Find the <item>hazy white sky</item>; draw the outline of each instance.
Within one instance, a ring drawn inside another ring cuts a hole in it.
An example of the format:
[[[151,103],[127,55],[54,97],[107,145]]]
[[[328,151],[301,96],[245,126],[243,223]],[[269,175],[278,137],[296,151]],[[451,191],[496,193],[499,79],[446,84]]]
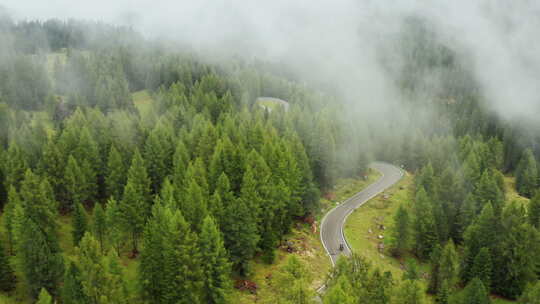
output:
[[[429,19],[440,37],[466,58],[495,110],[505,117],[514,119],[535,118],[540,111],[540,0],[509,1],[475,0],[432,1],[414,0],[277,0],[267,1],[245,0],[107,0],[79,1],[57,0],[3,0],[2,4],[18,19],[49,18],[79,18],[132,25],[145,34],[164,36],[216,51],[225,50],[274,58],[288,62],[306,75],[320,74],[339,84],[353,97],[375,102],[393,97],[392,87],[376,59],[378,43],[392,37],[398,30],[404,17],[413,14]]]

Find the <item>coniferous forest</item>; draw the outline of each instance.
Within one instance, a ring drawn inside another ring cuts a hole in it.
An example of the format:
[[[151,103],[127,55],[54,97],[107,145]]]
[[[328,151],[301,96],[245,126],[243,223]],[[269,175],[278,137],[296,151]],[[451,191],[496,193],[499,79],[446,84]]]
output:
[[[327,276],[325,292],[319,295],[309,286],[304,265],[292,256],[276,281],[283,294],[263,303],[492,303],[494,296],[531,304],[540,302],[540,193],[538,125],[533,121],[507,122],[490,109],[467,65],[431,32],[428,24],[416,18],[406,19],[399,37],[391,42],[394,53],[381,52],[382,57],[400,58],[406,63],[389,72],[403,97],[386,112],[387,120],[355,118],[363,109],[352,109],[336,91],[302,79],[279,63],[236,57],[213,61],[191,49],[148,38],[129,27],[74,20],[15,21],[2,16],[0,30],[0,292],[15,303],[236,303],[233,293],[235,279],[252,276],[251,260],[258,259],[272,265],[279,247],[297,222],[322,215],[320,197],[333,189],[340,177],[361,178],[374,160],[395,164],[414,176],[414,199],[394,214],[390,249],[394,257],[414,256],[402,279],[382,272],[358,253],[340,260]],[[505,182],[512,177],[518,195],[531,199],[525,205],[507,198]],[[287,100],[287,106],[263,106],[257,99],[265,96]],[[440,83],[436,91],[428,89],[435,70]],[[424,265],[424,278],[416,263]]]

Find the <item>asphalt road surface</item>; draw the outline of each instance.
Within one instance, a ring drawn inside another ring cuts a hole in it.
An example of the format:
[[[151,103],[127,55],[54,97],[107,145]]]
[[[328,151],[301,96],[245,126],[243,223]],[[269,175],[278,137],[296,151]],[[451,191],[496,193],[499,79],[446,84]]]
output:
[[[378,171],[383,175],[378,180],[337,206],[326,214],[322,221],[320,232],[321,241],[331,259],[333,266],[341,254],[349,255],[351,251],[343,233],[343,227],[347,218],[350,213],[378,194],[382,192],[400,180],[403,175],[403,171],[399,168],[390,164],[379,162],[371,163],[369,167]],[[340,244],[343,244],[343,250],[340,250]]]

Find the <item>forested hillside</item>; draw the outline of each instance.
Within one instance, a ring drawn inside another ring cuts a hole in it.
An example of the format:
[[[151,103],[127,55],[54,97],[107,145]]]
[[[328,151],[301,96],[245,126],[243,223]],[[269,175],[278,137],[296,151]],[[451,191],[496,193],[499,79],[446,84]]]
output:
[[[356,102],[336,93],[335,88],[320,88],[277,63],[235,57],[209,58],[178,44],[144,37],[131,28],[81,21],[15,21],[0,19],[0,301],[20,303],[236,303],[232,296],[233,280],[252,275],[251,262],[256,258],[273,264],[278,249],[295,223],[320,216],[320,196],[333,190],[339,177],[363,177],[372,159],[396,164],[415,176],[414,200],[399,208],[392,229],[391,251],[395,258],[410,256],[430,269],[423,277],[415,267],[409,267],[402,279],[381,272],[359,255],[341,259],[328,277],[325,292],[319,300],[308,290],[306,268],[292,255],[275,280],[286,296],[276,298],[279,303],[405,303],[490,303],[489,294],[527,303],[539,303],[540,287],[538,283],[540,206],[539,175],[536,160],[540,153],[537,123],[529,121],[510,122],[493,113],[466,63],[459,60],[457,54],[435,36],[423,19],[405,19],[399,35],[379,55],[402,96],[378,117],[369,117]],[[505,179],[515,178],[517,193],[531,199],[525,203],[511,202],[505,192]],[[288,106],[259,104],[258,97],[280,98]]]
[[[271,263],[280,240],[289,231],[294,220],[318,211],[319,192],[332,186],[337,176],[361,173],[368,164],[364,154],[348,160],[337,156],[348,141],[339,130],[345,127],[335,117],[340,108],[328,103],[327,97],[269,72],[257,63],[209,64],[189,53],[178,53],[142,40],[130,30],[100,24],[52,21],[43,22],[2,23],[2,36],[10,43],[2,45],[0,121],[2,125],[0,154],[2,158],[0,196],[3,232],[0,261],[3,291],[11,292],[16,288],[17,301],[41,298],[40,293],[47,293],[62,303],[130,303],[141,301],[153,303],[222,303],[228,301],[233,277],[249,274],[249,262],[257,254]],[[270,113],[254,103],[258,96],[276,96],[291,102],[288,110],[278,108]],[[136,284],[126,281],[124,265],[127,259],[136,260]],[[132,93],[147,90],[149,97],[134,104]],[[71,237],[61,234],[65,217],[69,219]]]

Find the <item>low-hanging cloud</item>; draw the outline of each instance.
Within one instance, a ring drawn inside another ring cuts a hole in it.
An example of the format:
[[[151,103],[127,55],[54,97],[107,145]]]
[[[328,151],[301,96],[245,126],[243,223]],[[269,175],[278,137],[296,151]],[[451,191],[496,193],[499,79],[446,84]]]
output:
[[[532,0],[517,1],[463,0],[446,1],[390,0],[386,1],[356,0],[319,1],[299,0],[252,1],[248,0],[204,0],[192,1],[182,0],[96,1],[76,3],[66,0],[35,1],[25,0],[8,0],[3,3],[17,19],[73,18],[96,20],[133,26],[147,36],[174,39],[190,45],[209,54],[231,53],[249,57],[259,57],[285,63],[305,78],[332,83],[346,99],[354,101],[367,111],[377,111],[399,97],[394,81],[385,66],[403,64],[398,56],[381,58],[381,47],[398,46],[389,42],[397,37],[406,17],[415,16],[427,21],[437,38],[456,53],[471,72],[480,86],[481,92],[492,109],[507,119],[533,119],[540,113],[540,39],[540,2]],[[400,53],[398,49],[385,49],[384,54]]]

